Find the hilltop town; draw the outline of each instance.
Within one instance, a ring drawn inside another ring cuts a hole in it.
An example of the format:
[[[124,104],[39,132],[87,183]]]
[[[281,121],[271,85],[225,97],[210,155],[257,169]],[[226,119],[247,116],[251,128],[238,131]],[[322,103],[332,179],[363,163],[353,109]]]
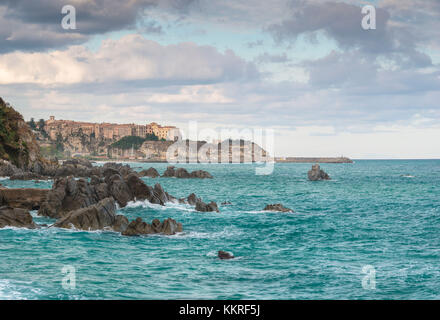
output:
[[[95,160],[106,160],[110,159],[148,161],[153,162],[167,162],[167,150],[181,137],[180,130],[174,126],[163,126],[154,122],[145,125],[133,124],[122,124],[81,122],[69,120],[57,120],[53,115],[47,120],[42,119],[37,123],[32,119],[28,123],[34,134],[44,156],[49,159],[53,158],[64,159],[74,157],[83,157]],[[200,161],[200,157],[211,159],[207,161],[221,161],[216,157],[226,157],[226,161],[231,162],[233,153],[237,158],[233,161],[266,161],[267,153],[259,146],[249,141],[235,140],[221,146],[220,142],[210,143],[203,141],[193,141],[194,145],[189,146],[190,141],[184,140],[177,145],[177,149],[170,158],[182,160],[181,156],[190,158],[194,161]]]
[[[176,126],[163,126],[155,122],[153,122],[143,125],[135,124],[97,123],[57,119],[53,115],[47,120],[41,120],[36,124],[33,119],[28,123],[33,130],[35,135],[44,155],[50,158],[52,157],[65,158],[76,156],[107,159],[108,158],[131,158],[135,159],[145,157],[137,152],[144,141],[156,141],[159,145],[166,141],[171,142],[178,139],[180,132]],[[127,149],[131,149],[129,154],[127,154]]]
[[[56,140],[59,134],[64,138],[70,135],[75,134],[84,134],[88,136],[92,136],[99,138],[118,140],[127,136],[133,136],[144,137],[149,134],[153,134],[158,137],[159,140],[174,140],[178,137],[179,131],[175,126],[162,126],[154,122],[145,125],[129,124],[99,123],[80,122],[69,120],[56,120],[54,116],[50,116],[49,120],[45,121],[44,130],[52,140]]]

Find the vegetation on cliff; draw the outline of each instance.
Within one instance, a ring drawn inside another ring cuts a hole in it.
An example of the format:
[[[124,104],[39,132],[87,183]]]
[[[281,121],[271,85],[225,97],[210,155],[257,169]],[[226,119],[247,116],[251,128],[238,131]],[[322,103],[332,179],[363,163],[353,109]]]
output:
[[[137,150],[146,141],[157,141],[159,140],[157,136],[153,134],[146,134],[148,135],[144,138],[137,136],[126,136],[117,141],[112,144],[111,145],[112,148],[116,148],[124,150],[130,149],[132,148]]]
[[[0,98],[0,159],[8,160],[19,168],[27,168],[34,162],[40,160],[41,157],[38,146],[30,128],[24,121],[22,116],[9,105]]]

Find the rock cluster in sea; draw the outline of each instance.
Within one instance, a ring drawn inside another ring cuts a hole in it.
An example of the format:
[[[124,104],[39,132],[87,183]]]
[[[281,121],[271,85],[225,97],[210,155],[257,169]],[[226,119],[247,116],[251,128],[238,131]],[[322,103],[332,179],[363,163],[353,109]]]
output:
[[[162,177],[166,177],[187,178],[201,178],[199,179],[209,178],[209,179],[213,178],[211,174],[208,172],[203,170],[199,170],[193,171],[190,174],[186,169],[182,168],[177,168],[177,169],[173,166],[168,166],[166,170],[163,174]]]
[[[169,218],[161,222],[155,218],[151,225],[138,218],[130,222],[126,217],[116,214],[116,205],[123,208],[131,201],[148,201],[153,204],[164,205],[168,202],[183,203],[195,206],[198,211],[218,211],[217,203],[213,202],[206,204],[194,194],[182,199],[178,199],[167,193],[158,182],[153,188],[144,183],[136,172],[132,170],[129,166],[115,163],[107,163],[100,167],[93,167],[90,162],[82,161],[70,161],[57,168],[52,189],[0,189],[0,206],[4,206],[6,216],[3,220],[3,226],[13,224],[15,214],[18,220],[22,219],[23,211],[14,211],[16,207],[22,210],[38,210],[38,215],[58,219],[53,226],[63,228],[74,228],[84,230],[98,230],[107,229],[120,232],[124,235],[137,235],[155,233],[172,234],[183,231],[182,225],[174,220]],[[23,222],[12,226],[27,226]],[[74,178],[78,176],[90,177],[90,181],[85,178]]]
[[[218,256],[217,254],[218,258],[219,258],[223,260],[229,259],[233,259],[234,257],[231,253],[224,251],[220,250],[219,252],[218,250]]]
[[[0,229],[8,226],[12,227],[16,227],[34,229],[38,227],[33,221],[32,217],[29,212],[25,209],[17,208],[13,208],[8,206],[0,207]]]
[[[325,180],[329,180],[331,179],[330,177],[324,170],[320,169],[320,168],[319,164],[314,164],[316,165],[313,165],[311,170],[308,171],[308,179],[311,181]]]
[[[278,203],[279,204],[269,204],[265,206],[264,211],[270,211],[287,212],[295,212],[292,209],[284,207],[282,204]]]

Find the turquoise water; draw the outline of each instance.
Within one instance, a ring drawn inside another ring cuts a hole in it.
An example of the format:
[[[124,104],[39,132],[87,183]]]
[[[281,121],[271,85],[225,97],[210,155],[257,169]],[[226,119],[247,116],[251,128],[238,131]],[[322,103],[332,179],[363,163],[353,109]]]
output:
[[[255,165],[246,164],[178,165],[191,170],[204,169],[212,173],[215,179],[191,180],[170,178],[144,179],[148,184],[161,183],[165,190],[177,197],[183,197],[194,191],[206,201],[230,201],[233,205],[220,207],[220,213],[201,213],[182,205],[157,206],[139,202],[119,211],[130,218],[139,216],[148,221],[171,217],[183,223],[184,233],[172,236],[126,237],[110,232],[89,232],[55,229],[0,229],[0,299],[276,299],[440,299],[440,160],[397,161],[357,161],[353,164],[325,164],[321,166],[334,180],[310,183],[306,178],[311,164],[276,164],[274,174],[267,176],[255,176]],[[76,269],[76,289],[62,288],[62,268],[67,265]],[[375,269],[375,289],[361,285],[365,275],[361,270],[367,264]],[[293,209],[295,213],[261,212],[265,204],[279,202]],[[38,186],[31,182],[0,180],[7,187],[50,187],[52,183],[42,181]],[[224,261],[215,258],[218,250],[234,252],[236,259]],[[167,164],[133,164],[136,170],[153,166],[162,174]],[[47,223],[51,220],[35,218],[38,223]]]

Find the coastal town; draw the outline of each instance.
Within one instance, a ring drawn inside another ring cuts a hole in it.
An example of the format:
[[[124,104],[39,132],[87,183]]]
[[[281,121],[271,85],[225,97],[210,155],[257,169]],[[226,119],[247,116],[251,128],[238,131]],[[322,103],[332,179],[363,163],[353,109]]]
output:
[[[174,141],[179,135],[179,129],[174,126],[162,126],[154,122],[145,125],[131,124],[100,123],[80,122],[69,120],[57,120],[54,116],[50,116],[49,120],[45,121],[44,130],[52,140],[56,140],[59,135],[64,138],[65,138],[73,134],[84,134],[88,136],[93,136],[97,138],[101,137],[107,139],[118,140],[127,136],[136,136],[144,138],[148,135],[154,134],[159,140],[165,140]]]

